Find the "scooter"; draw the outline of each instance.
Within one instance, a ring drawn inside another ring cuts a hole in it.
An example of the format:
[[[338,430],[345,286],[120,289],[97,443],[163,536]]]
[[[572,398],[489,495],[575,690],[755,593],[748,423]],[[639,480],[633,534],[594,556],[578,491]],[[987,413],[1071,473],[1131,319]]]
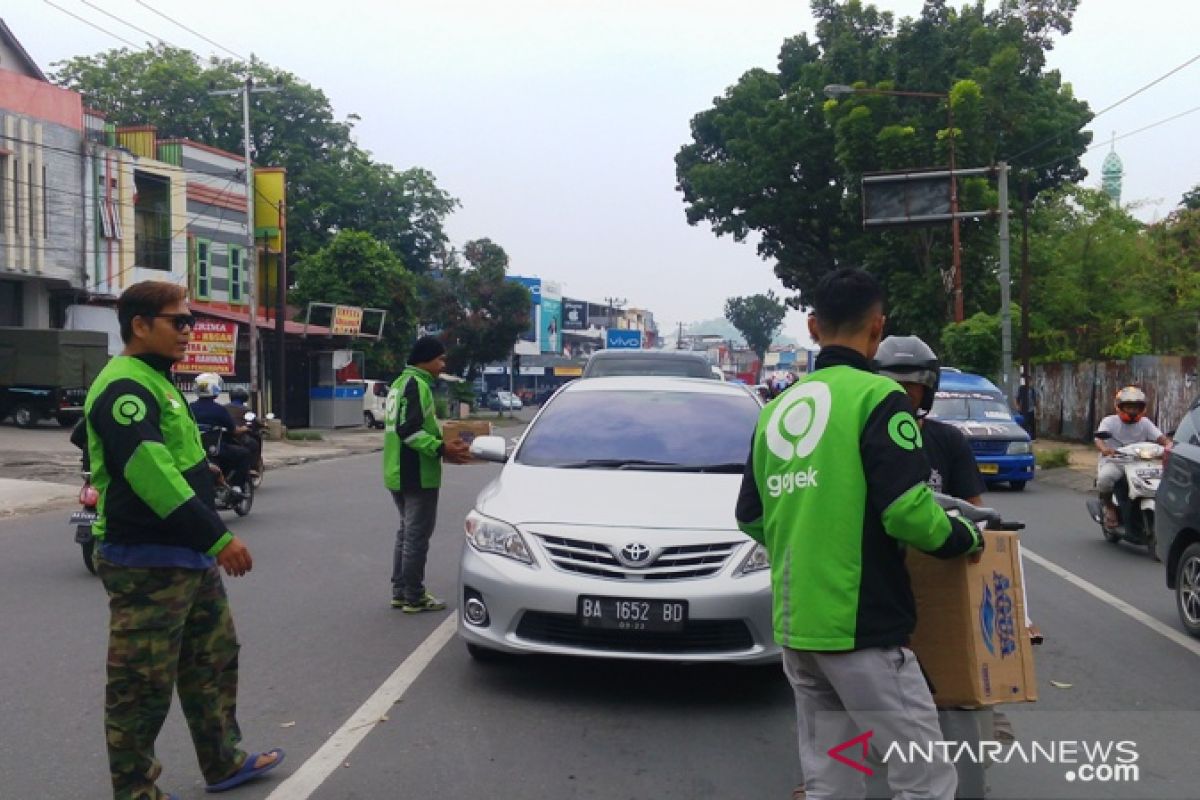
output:
[[[97,518],[96,508],[99,500],[99,492],[93,486],[91,482],[91,473],[85,469],[80,472],[84,482],[79,493],[78,498],[81,508],[71,514],[68,524],[75,527],[74,540],[80,545],[84,564],[88,571],[94,575],[96,571],[94,561],[94,550],[95,542],[92,532],[92,527]]]
[[[97,506],[99,499],[99,493],[92,484],[87,442],[86,421],[81,419],[74,427],[69,439],[81,452],[80,472],[83,482],[78,498],[81,508],[71,514],[68,524],[75,527],[74,540],[81,548],[84,565],[90,573],[95,574],[94,553],[95,542],[92,533],[92,527],[97,518]]]
[[[1154,522],[1156,496],[1163,470],[1162,463],[1164,447],[1151,441],[1121,446],[1110,459],[1122,467],[1124,474],[1114,488],[1113,497],[1118,509],[1118,526],[1110,527],[1105,523],[1103,503],[1098,497],[1087,500],[1087,507],[1092,520],[1098,524],[1105,539],[1114,544],[1122,541],[1144,546],[1155,561],[1161,560],[1157,552]],[[1097,431],[1094,438],[1104,441],[1113,438],[1107,431]]]
[[[250,475],[250,480],[256,490],[261,487],[265,473],[265,464],[263,452],[264,431],[266,427],[266,423],[258,418],[254,412],[246,412],[243,418],[243,425],[247,428],[247,432],[240,437],[245,447],[244,439],[253,438],[256,442],[257,462],[253,465]],[[268,413],[265,419],[269,421],[275,418],[274,413]]]
[[[220,475],[215,488],[215,505],[218,510],[232,510],[239,516],[249,515],[254,499],[254,483],[249,478],[241,487],[233,487],[229,482],[229,474],[218,467],[215,471]],[[201,440],[210,462],[216,466],[225,432],[222,427],[200,425]]]

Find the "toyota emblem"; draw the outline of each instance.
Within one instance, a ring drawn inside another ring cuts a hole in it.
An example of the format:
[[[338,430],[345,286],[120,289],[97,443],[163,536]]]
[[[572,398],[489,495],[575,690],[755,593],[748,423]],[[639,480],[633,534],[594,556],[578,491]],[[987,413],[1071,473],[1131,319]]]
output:
[[[620,560],[628,566],[635,567],[645,566],[649,563],[651,555],[651,551],[649,547],[642,543],[638,542],[633,542],[622,547],[619,553]]]

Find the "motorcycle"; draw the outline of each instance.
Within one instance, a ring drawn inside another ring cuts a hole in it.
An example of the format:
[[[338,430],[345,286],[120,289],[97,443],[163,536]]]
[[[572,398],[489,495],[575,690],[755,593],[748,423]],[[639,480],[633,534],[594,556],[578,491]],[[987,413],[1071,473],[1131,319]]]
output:
[[[230,484],[228,473],[220,469],[217,461],[226,432],[223,428],[216,426],[200,425],[201,440],[207,455],[219,476],[215,489],[215,502],[217,510],[232,510],[239,516],[249,515],[254,499],[254,484],[252,479],[248,479],[241,487],[235,487]]]
[[[1124,541],[1137,545],[1145,546],[1152,559],[1159,561],[1154,523],[1156,496],[1163,470],[1162,462],[1164,447],[1150,441],[1121,446],[1110,460],[1122,467],[1124,474],[1114,487],[1113,498],[1118,510],[1118,526],[1110,527],[1105,523],[1103,502],[1098,498],[1088,499],[1087,506],[1090,516],[1100,527],[1105,540],[1115,544]],[[1098,431],[1094,437],[1102,441],[1113,438],[1108,432]]]
[[[92,527],[97,518],[97,506],[99,499],[99,493],[92,484],[87,444],[86,421],[81,419],[74,427],[70,436],[70,441],[81,450],[80,465],[80,472],[83,482],[78,498],[81,508],[71,514],[67,523],[75,528],[74,539],[81,549],[84,565],[90,573],[95,574],[94,553],[95,542],[92,533]]]
[[[96,574],[94,559],[94,550],[95,542],[92,532],[92,527],[97,518],[97,505],[99,498],[99,492],[91,484],[91,473],[85,469],[80,472],[84,482],[78,496],[81,509],[72,513],[68,524],[75,527],[74,540],[81,548],[84,565],[91,574]]]
[[[250,474],[250,479],[255,489],[261,487],[265,473],[265,464],[263,453],[264,432],[266,428],[266,422],[259,419],[254,412],[246,412],[243,417],[243,425],[247,428],[247,432],[240,437],[241,442],[245,446],[245,440],[251,438],[256,441],[256,446],[250,449],[257,453],[257,459]],[[275,418],[274,413],[267,413],[265,420],[269,421]]]

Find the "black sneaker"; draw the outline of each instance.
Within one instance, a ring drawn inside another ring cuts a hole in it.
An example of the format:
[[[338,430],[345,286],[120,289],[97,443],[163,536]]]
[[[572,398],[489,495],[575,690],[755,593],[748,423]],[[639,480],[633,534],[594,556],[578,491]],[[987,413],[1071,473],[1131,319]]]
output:
[[[444,610],[448,606],[445,602],[435,597],[427,591],[417,602],[403,602],[400,608],[404,613],[413,614],[418,613]]]

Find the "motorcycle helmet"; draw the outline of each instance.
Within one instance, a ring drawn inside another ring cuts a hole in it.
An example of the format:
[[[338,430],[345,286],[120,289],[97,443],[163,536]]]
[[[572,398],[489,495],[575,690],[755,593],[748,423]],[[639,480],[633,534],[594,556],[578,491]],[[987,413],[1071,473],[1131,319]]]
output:
[[[926,387],[919,409],[918,416],[924,416],[931,410],[936,392],[940,382],[940,362],[937,356],[925,342],[916,336],[888,336],[880,344],[875,357],[874,363],[877,373],[901,383],[917,383]]]
[[[1116,393],[1114,405],[1122,422],[1129,424],[1137,423],[1145,413],[1147,402],[1145,393],[1139,388],[1135,386],[1126,386]],[[1134,406],[1132,411],[1122,408],[1124,406]]]
[[[202,373],[195,378],[195,392],[198,398],[215,398],[219,396],[223,389],[223,383],[221,377],[215,373]]]
[[[249,393],[243,387],[229,390],[230,401],[245,404],[249,399]]]

